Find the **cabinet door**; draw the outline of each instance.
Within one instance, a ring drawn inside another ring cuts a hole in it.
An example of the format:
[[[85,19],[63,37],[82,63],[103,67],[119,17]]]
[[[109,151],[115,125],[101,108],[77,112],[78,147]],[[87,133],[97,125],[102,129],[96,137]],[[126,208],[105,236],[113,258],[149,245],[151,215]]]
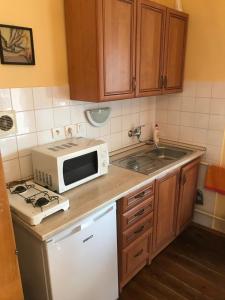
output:
[[[179,170],[178,170],[156,181],[156,186],[154,218],[154,226],[153,247],[154,255],[155,255],[168,245],[176,236],[176,228],[177,210],[177,206],[179,183]]]
[[[1,284],[0,293],[0,299],[8,300],[12,299],[23,300],[23,295],[20,276],[17,257],[16,254],[16,248],[10,212],[9,204],[6,191],[1,156],[0,157],[0,260],[1,264],[0,279]]]
[[[184,66],[185,60],[185,54],[187,33],[188,15],[179,12],[171,9],[167,9],[166,34],[165,50],[164,67],[164,93],[169,93],[178,92],[182,91],[183,85]]]
[[[108,98],[111,100],[116,99],[129,98],[134,97],[134,90],[133,79],[135,70],[134,66],[135,50],[136,3],[136,0],[99,0],[100,3],[99,8],[101,23],[99,24],[100,44],[100,61],[102,65],[100,69],[100,78],[102,99],[105,100]]]
[[[148,0],[138,0],[137,19],[137,45],[136,68],[136,96],[140,96],[155,95],[162,93],[163,76],[163,53],[164,47],[165,29],[166,11],[166,7],[157,4]]]
[[[194,205],[196,194],[197,187],[198,173],[200,160],[197,160],[193,162],[182,168],[181,175],[180,193],[179,200],[178,218],[177,227],[177,232],[178,234],[192,221]]]

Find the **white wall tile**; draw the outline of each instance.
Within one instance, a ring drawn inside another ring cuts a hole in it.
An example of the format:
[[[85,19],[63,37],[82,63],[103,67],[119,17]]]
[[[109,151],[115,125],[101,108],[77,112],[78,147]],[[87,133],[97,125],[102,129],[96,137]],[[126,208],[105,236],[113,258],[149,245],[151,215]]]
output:
[[[212,97],[215,98],[225,98],[225,82],[215,82],[214,84],[213,82],[212,93]]]
[[[9,89],[0,89],[0,111],[2,111],[11,110],[12,108],[11,98],[10,91]]]
[[[111,101],[113,102],[109,102],[109,106],[111,107],[111,117],[120,116],[122,115],[122,101]]]
[[[122,113],[123,115],[127,115],[132,113],[132,108],[131,101],[129,98],[128,100],[124,100],[122,103]]]
[[[194,125],[195,115],[193,113],[187,112],[181,112],[180,119],[180,123],[182,126],[186,126],[193,127]]]
[[[10,160],[3,162],[4,171],[6,183],[13,181],[18,180],[21,178],[20,168],[19,161],[18,159],[12,159],[14,160]]]
[[[194,125],[197,129],[198,128],[208,129],[209,123],[209,116],[208,114],[204,114],[196,113],[195,116],[195,120]]]
[[[102,127],[100,129],[100,135],[101,137],[105,136],[109,136],[110,134],[110,124],[111,126],[110,121],[109,119],[106,124]]]
[[[38,87],[37,88],[33,88],[34,104],[35,109],[48,108],[52,107],[53,103],[52,87]]]
[[[111,132],[112,134],[117,133],[122,131],[122,117],[120,116],[112,118],[111,119]]]
[[[223,132],[225,125],[225,118],[224,116],[216,115],[210,115],[209,124],[209,129],[216,130],[222,130]]]
[[[31,133],[29,134],[21,135],[17,136],[18,151],[19,155],[19,156],[23,156],[30,155],[31,153],[31,149],[36,146],[37,146],[37,134],[35,133]]]
[[[167,110],[168,108],[168,102],[169,104],[168,96],[166,95],[162,96],[158,96],[157,99],[157,108],[160,110]]]
[[[34,107],[33,94],[32,88],[15,88],[11,90],[12,106],[15,111],[20,111],[33,110]]]
[[[206,159],[209,163],[213,163],[217,164],[220,163],[220,159],[221,151],[220,147],[217,146],[207,145]]]
[[[192,142],[193,140],[193,134],[194,128],[190,127],[188,127],[180,126],[179,136],[179,140],[183,142]]]
[[[53,110],[51,109],[44,109],[40,110],[36,110],[35,113],[36,121],[37,131],[43,131],[45,130],[54,128]]]
[[[222,131],[213,130],[209,130],[208,133],[207,140],[207,144],[215,146],[217,146],[221,147],[223,142],[224,134],[224,132]]]
[[[93,125],[87,124],[86,127],[87,133],[87,137],[90,138],[99,138],[100,136],[100,128],[96,127],[91,126]]]
[[[185,81],[184,84],[183,92],[182,95],[186,97],[194,97],[196,92],[196,82],[192,81]]]
[[[225,115],[225,99],[215,99],[215,98],[211,100],[210,113],[213,114]]]
[[[8,138],[4,138],[0,139],[0,150],[2,155],[3,161],[4,161],[17,158],[18,156],[17,148],[17,144],[16,137],[10,137]]]
[[[170,110],[172,111],[168,111],[168,118],[167,120],[168,124],[175,125],[179,125],[180,123],[180,112],[178,111],[174,111]]]
[[[54,125],[54,127],[63,127],[71,124],[70,113],[70,107],[58,107],[53,109]]]
[[[161,124],[162,123],[167,123],[168,117],[168,111],[166,110],[160,110],[158,111],[157,109],[156,114],[156,122]]]
[[[174,98],[170,95],[168,103],[168,110],[176,111],[180,111],[181,110],[182,98],[183,97],[174,97]]]
[[[86,122],[86,119],[84,111],[84,107],[81,105],[74,105],[76,106],[72,106],[70,111],[71,115],[71,120],[72,124],[74,124]]]
[[[173,125],[169,125],[168,123],[166,130],[166,137],[170,140],[178,140],[179,136],[179,126]]]
[[[197,145],[205,146],[207,142],[207,131],[208,130],[204,129],[195,128],[193,131],[193,142]]]
[[[196,87],[196,97],[200,97],[209,98],[212,96],[212,83],[210,82],[197,82]]]
[[[132,99],[131,102],[131,113],[138,113],[140,112],[141,104],[140,99]],[[149,106],[147,103],[147,107],[149,107]]]
[[[181,110],[185,112],[194,112],[195,110],[195,98],[189,97],[183,97],[182,99],[181,106]]]
[[[26,111],[22,112],[18,112],[16,113],[17,129],[17,133],[20,134],[24,134],[32,132],[35,132],[36,130],[35,116],[34,111]]]
[[[33,173],[32,163],[32,159],[30,154],[29,156],[21,157],[19,160],[21,173],[21,177],[25,179],[31,177]]]
[[[210,105],[211,99],[209,98],[196,98],[195,105],[195,111],[201,113],[206,113],[206,114],[210,112]]]
[[[122,134],[120,133],[114,133],[116,134],[112,134],[110,138],[110,150],[113,151],[117,150],[122,147]]]
[[[56,86],[55,88],[54,86],[52,90],[53,94],[53,105],[54,107],[59,106],[68,106],[70,103],[69,86],[62,86],[58,87]]]
[[[47,130],[45,131],[37,132],[38,145],[39,145],[45,144],[53,142],[52,132],[51,130]]]

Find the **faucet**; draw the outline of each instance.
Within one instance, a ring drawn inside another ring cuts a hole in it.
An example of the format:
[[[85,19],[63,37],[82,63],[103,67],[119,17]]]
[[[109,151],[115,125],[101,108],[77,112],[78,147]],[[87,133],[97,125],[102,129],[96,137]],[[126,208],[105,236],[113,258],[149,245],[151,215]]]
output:
[[[139,126],[134,128],[128,131],[128,136],[131,137],[136,136],[139,142],[141,142],[140,138],[142,133],[142,127],[145,127],[145,125],[141,125]]]

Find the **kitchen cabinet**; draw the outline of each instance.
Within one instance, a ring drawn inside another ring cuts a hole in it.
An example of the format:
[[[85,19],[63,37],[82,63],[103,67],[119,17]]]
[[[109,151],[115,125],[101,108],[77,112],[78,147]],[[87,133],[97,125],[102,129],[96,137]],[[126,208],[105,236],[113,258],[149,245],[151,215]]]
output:
[[[181,173],[180,187],[179,200],[178,216],[177,223],[177,234],[179,234],[182,230],[186,228],[192,220],[193,213],[194,207],[194,201],[196,196],[197,186],[198,173],[200,161],[199,158],[191,163],[182,168]]]
[[[176,224],[178,203],[179,183],[179,179],[180,169],[172,172],[161,178],[156,180],[155,197],[154,223],[153,249],[154,256],[167,246],[176,236]]]
[[[126,283],[139,271],[147,264],[151,262],[152,242],[153,210],[154,208],[154,182],[142,188],[137,190],[118,201],[117,208],[117,219],[118,227],[117,225],[118,249],[119,273],[119,286],[121,290]]]
[[[181,92],[183,85],[184,65],[186,45],[187,33],[188,16],[185,14],[171,9],[167,9],[166,32],[165,42],[164,65],[164,74],[163,93]]]
[[[65,0],[65,13],[67,40],[70,93],[71,99],[76,99],[96,102],[123,99],[167,93],[178,92],[182,90],[187,26],[187,15],[147,0]]]

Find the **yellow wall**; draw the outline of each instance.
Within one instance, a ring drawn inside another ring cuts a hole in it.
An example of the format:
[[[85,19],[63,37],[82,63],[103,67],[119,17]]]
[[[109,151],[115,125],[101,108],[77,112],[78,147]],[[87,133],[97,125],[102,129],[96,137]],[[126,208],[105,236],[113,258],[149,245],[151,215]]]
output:
[[[190,14],[190,19],[188,39],[187,49],[186,66],[185,78],[189,80],[221,81],[225,79],[225,5],[225,0],[219,0],[214,1],[210,0],[183,0],[184,10]]]
[[[18,25],[31,27],[33,28],[36,58],[36,66],[8,66],[0,65],[0,88],[7,87],[44,86],[66,84],[68,80],[67,75],[67,66],[65,36],[64,19],[63,0],[1,0],[0,18],[1,23]],[[195,80],[218,81],[225,80],[225,13],[225,0],[219,0],[215,1],[209,0],[183,0],[184,10],[190,14],[190,20],[188,38],[185,74],[185,79],[190,80]],[[173,7],[175,0],[156,0],[156,2]]]
[[[7,87],[45,86],[66,84],[68,80],[67,77],[67,68],[65,36],[64,19],[63,0],[1,0],[0,15],[0,23],[4,24],[19,25],[33,28],[34,41],[36,61],[36,66],[14,66],[0,65],[0,88]]]

